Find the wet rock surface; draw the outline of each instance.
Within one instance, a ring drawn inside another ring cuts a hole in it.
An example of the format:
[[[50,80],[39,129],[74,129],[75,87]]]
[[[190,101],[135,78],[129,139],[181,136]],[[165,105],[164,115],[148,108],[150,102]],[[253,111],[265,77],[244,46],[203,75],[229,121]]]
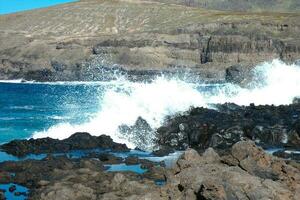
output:
[[[163,167],[163,163],[158,163],[147,160],[141,160],[133,157],[129,157],[125,160],[105,153],[96,156],[92,155],[78,159],[74,159],[63,156],[49,156],[41,160],[32,160],[4,162],[0,163],[0,176],[1,174],[0,184],[15,183],[30,188],[29,199],[63,199],[95,199],[110,198],[115,199],[125,198],[130,194],[142,194],[149,190],[155,191],[155,187],[160,187],[155,184],[155,179],[164,179]],[[107,164],[112,165],[118,163],[125,163],[129,165],[141,164],[148,172],[144,174],[136,174],[133,172],[107,172]],[[14,192],[15,188],[10,187],[9,191]],[[104,157],[103,162],[99,159]]]
[[[148,149],[146,148],[152,145],[153,139],[154,131],[145,119],[144,119],[140,117],[139,116],[134,125],[130,126],[126,125],[123,125],[119,126],[119,131],[130,141],[134,141],[132,142],[136,145],[140,145],[138,146],[143,149]]]
[[[110,149],[114,151],[130,151],[125,144],[119,144],[114,142],[110,137],[105,135],[98,136],[92,136],[88,133],[76,133],[66,139],[60,140],[49,138],[34,139],[24,140],[14,140],[6,144],[0,146],[1,150],[13,155],[20,157],[24,156],[28,154],[54,153],[67,152],[73,150],[77,150],[92,149],[99,148]]]
[[[172,118],[167,121],[164,126],[160,127],[157,131],[157,144],[163,148],[167,146],[177,150],[183,150],[190,147],[201,150],[211,147],[221,150],[224,150],[229,148],[238,141],[249,140],[255,141],[259,145],[265,148],[290,148],[296,150],[300,148],[300,130],[299,128],[300,104],[294,104],[283,106],[256,106],[252,104],[249,106],[240,106],[233,104],[225,104],[221,105],[211,105],[216,109],[198,108],[192,108],[189,112]]]
[[[0,184],[14,183],[29,188],[28,199],[68,199],[72,200],[93,199],[192,199],[300,199],[300,167],[299,163],[300,125],[300,104],[296,103],[290,105],[280,106],[240,106],[233,104],[211,105],[215,109],[201,108],[192,108],[189,112],[166,119],[165,125],[156,130],[156,140],[154,141],[159,149],[153,152],[152,155],[163,156],[178,150],[184,151],[173,167],[167,166],[165,162],[154,162],[147,159],[147,153],[140,151],[141,158],[135,154],[129,154],[130,150],[123,144],[114,143],[110,137],[103,135],[98,137],[85,133],[76,133],[65,140],[56,140],[48,138],[25,140],[17,140],[1,146],[2,151],[18,156],[23,156],[33,153],[44,153],[49,154],[42,160],[32,160],[8,161],[0,163]],[[141,118],[132,126],[125,126],[121,127],[129,133],[137,132],[139,127],[150,128],[145,120]],[[109,151],[89,151],[80,157],[70,157],[67,153],[73,150],[90,150],[93,149],[109,149]],[[109,171],[110,167],[115,166],[119,167],[125,165],[143,171]],[[268,153],[263,149],[272,149],[272,154]],[[21,193],[14,192],[18,195],[24,195]],[[8,189],[14,191],[13,187]]]
[[[84,199],[111,199],[109,200],[125,199],[196,199],[299,199],[300,183],[300,171],[292,165],[288,164],[283,160],[268,154],[261,148],[256,146],[253,141],[240,141],[235,144],[224,153],[219,155],[214,149],[209,148],[200,154],[195,150],[190,148],[185,151],[172,168],[166,168],[154,165],[150,167],[148,172],[144,174],[138,174],[130,172],[105,172],[102,161],[94,158],[74,159],[63,157],[48,157],[44,160],[38,161],[31,160],[19,162],[5,162],[0,165],[1,172],[13,172],[16,174],[8,180],[0,180],[0,183],[15,182],[30,188],[29,199],[48,199],[46,200],[63,199],[77,200]],[[129,164],[142,163],[138,160],[130,157],[125,160]],[[156,184],[157,179],[165,183],[160,185]]]

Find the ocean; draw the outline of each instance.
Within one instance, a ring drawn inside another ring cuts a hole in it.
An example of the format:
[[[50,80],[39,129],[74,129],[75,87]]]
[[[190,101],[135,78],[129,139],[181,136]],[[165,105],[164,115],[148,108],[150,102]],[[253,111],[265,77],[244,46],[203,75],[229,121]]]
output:
[[[111,136],[116,142],[126,143],[130,147],[139,146],[138,142],[121,134],[119,130],[119,125],[133,125],[139,117],[145,119],[150,126],[155,129],[162,125],[167,116],[187,111],[191,107],[201,106],[214,108],[212,104],[230,102],[242,105],[257,104],[269,104],[280,105],[292,103],[294,97],[300,96],[300,67],[295,65],[289,65],[277,60],[260,64],[254,68],[255,80],[246,89],[230,83],[222,84],[211,84],[195,83],[188,80],[180,80],[160,76],[150,82],[131,82],[122,77],[117,80],[104,82],[56,82],[46,83],[14,81],[0,81],[0,144],[16,139],[47,137],[62,139],[67,137],[76,132],[88,132],[94,135],[106,134]]]

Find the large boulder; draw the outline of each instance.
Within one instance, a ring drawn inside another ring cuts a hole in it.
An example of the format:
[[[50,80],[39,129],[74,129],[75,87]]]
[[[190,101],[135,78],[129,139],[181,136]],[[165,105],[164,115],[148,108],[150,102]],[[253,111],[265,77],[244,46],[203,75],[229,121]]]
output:
[[[299,199],[300,179],[299,170],[286,164],[281,160],[273,157],[267,154],[260,148],[255,146],[253,142],[248,142],[242,141],[234,145],[227,156],[233,156],[238,162],[230,165],[222,161],[224,156],[221,159],[211,148],[201,155],[196,155],[196,151],[189,149],[183,155],[177,162],[178,166],[174,173],[167,176],[167,185],[162,189],[167,191],[167,197],[173,199],[254,199]],[[270,177],[270,174],[275,175]]]

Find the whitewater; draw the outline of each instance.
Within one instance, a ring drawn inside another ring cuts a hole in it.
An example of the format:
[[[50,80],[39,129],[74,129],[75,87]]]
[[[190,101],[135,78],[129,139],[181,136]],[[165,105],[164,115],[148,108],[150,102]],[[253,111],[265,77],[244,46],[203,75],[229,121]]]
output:
[[[102,82],[46,83],[37,83],[31,82],[27,84],[92,84],[104,86],[104,90],[99,97],[99,109],[83,123],[73,123],[65,122],[56,124],[45,130],[33,132],[32,138],[48,137],[60,139],[66,138],[76,132],[88,132],[93,135],[98,135],[105,134],[111,136],[115,142],[125,143],[132,148],[139,145],[134,139],[126,137],[120,133],[119,128],[123,124],[132,126],[140,116],[154,129],[160,127],[163,123],[166,117],[187,111],[192,107],[211,107],[211,104],[231,102],[240,105],[248,105],[251,103],[258,105],[264,105],[268,104],[281,105],[292,103],[294,97],[300,96],[300,66],[286,64],[279,60],[275,60],[260,64],[254,68],[254,80],[246,87],[241,87],[237,85],[228,83],[224,84],[205,85],[192,82],[188,80],[183,80],[168,78],[161,76],[150,82],[131,82],[121,77],[117,80],[106,82]],[[154,135],[148,138],[154,138]],[[212,88],[208,90],[207,87]]]

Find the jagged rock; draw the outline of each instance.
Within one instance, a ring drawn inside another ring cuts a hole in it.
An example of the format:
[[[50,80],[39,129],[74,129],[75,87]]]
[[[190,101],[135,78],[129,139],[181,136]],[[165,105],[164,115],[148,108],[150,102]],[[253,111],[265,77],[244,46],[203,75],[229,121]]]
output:
[[[115,143],[113,141],[109,136],[103,135],[96,137],[91,135],[87,133],[76,133],[66,139],[60,140],[49,138],[34,139],[24,140],[14,140],[6,144],[0,146],[0,149],[10,154],[21,157],[31,153],[36,154],[47,153],[51,153],[66,152],[72,150],[88,149],[101,148],[111,149],[117,151],[127,151],[129,150],[125,144],[121,144]]]
[[[196,150],[192,149],[188,149],[182,154],[181,159],[184,160],[194,162],[196,162],[201,159],[201,158],[199,154]]]
[[[228,82],[234,83],[237,84],[242,84],[248,77],[248,81],[250,77],[249,78],[250,73],[249,72],[249,68],[247,71],[247,67],[239,65],[235,65],[228,67],[226,70],[225,80]]]
[[[287,185],[292,188],[294,187],[292,182],[296,181],[296,182],[300,180],[300,175],[298,174],[296,169],[288,165],[284,162],[271,156],[266,153],[260,148],[259,148],[252,142],[239,142],[232,147],[232,155],[239,161],[239,165],[245,170],[251,174],[255,175],[264,179],[270,179],[275,181],[278,180],[285,180]]]
[[[169,155],[167,154],[174,153],[174,149],[168,146],[162,146],[157,150],[156,150],[151,153],[155,156],[160,156],[158,157]]]
[[[299,104],[300,102],[300,97],[294,97],[292,103],[295,104]],[[299,60],[299,62],[300,62],[300,61]],[[300,63],[299,64],[300,66]]]
[[[299,147],[300,138],[298,132],[298,125],[297,117],[300,116],[300,108],[299,104],[293,104],[279,107],[271,106],[256,106],[253,104],[249,106],[240,106],[233,104],[213,105],[217,109],[197,108],[190,109],[190,112],[183,115],[178,115],[167,120],[164,125],[157,130],[157,138],[155,141],[157,145],[163,147],[167,146],[172,149],[183,150],[188,146],[199,150],[203,150],[209,147],[217,149],[227,149],[237,142],[242,141],[250,140],[254,141],[261,146],[265,148],[284,147],[290,146],[295,148]]]
[[[196,194],[197,199],[210,199],[223,200],[227,199],[226,194],[224,187],[220,184],[214,181],[215,180],[209,180],[209,179],[205,181],[204,180],[199,190]]]
[[[239,161],[233,156],[230,154],[228,154],[221,157],[221,162],[222,162],[230,166],[237,166],[239,165]]]
[[[4,193],[4,191],[0,190],[0,200],[6,200]]]
[[[178,199],[186,197],[189,199],[278,199],[297,199],[299,194],[300,181],[299,170],[290,166],[285,164],[283,161],[268,155],[260,148],[256,146],[251,142],[242,141],[235,144],[232,148],[232,155],[238,159],[239,165],[228,165],[223,162],[216,162],[208,157],[194,155],[195,151],[188,150],[193,153],[194,157],[199,157],[193,161],[192,159],[185,160],[185,157],[182,157],[177,161],[180,166],[184,163],[190,163],[174,171],[174,176],[168,175],[166,188],[169,192],[167,193],[169,198]],[[281,178],[272,180],[261,175],[264,174],[269,174],[270,170]],[[248,167],[242,162],[250,158],[252,159],[251,166]],[[261,172],[256,171],[259,167]]]
[[[94,200],[98,199],[96,197],[95,191],[90,188],[83,185],[79,183],[74,184],[69,186],[62,183],[57,183],[51,187],[51,191],[46,191],[40,195],[40,199],[43,200],[53,200],[57,199],[68,200],[74,199],[73,200],[85,199]]]
[[[267,154],[252,142],[248,141],[242,141],[235,144],[229,151],[223,152],[224,156],[220,156],[211,148],[207,149],[201,156],[195,149],[187,149],[179,159],[174,169],[160,169],[156,167],[152,167],[145,175],[140,175],[129,172],[108,173],[92,164],[94,159],[72,159],[60,158],[58,159],[50,157],[42,161],[33,161],[11,162],[12,164],[1,164],[0,169],[5,170],[15,171],[16,175],[13,180],[30,188],[29,199],[70,199],[74,200],[87,199],[137,199],[154,198],[159,200],[170,199],[247,199],[298,199],[300,184],[300,173],[299,169],[287,164],[282,160]],[[165,184],[161,186],[154,185],[154,179],[166,180]],[[138,159],[130,158],[126,160],[131,163],[138,163]],[[28,184],[32,180],[37,184]],[[89,162],[89,164],[80,164],[83,162]],[[65,162],[70,164],[61,164]]]
[[[133,126],[121,125],[119,128],[120,132],[124,135],[126,135],[126,137],[129,141],[133,141],[134,144],[139,148],[146,150],[152,145],[153,141],[154,131],[151,127],[146,120],[141,117],[138,117],[138,118]]]
[[[202,154],[202,158],[206,160],[206,161],[211,163],[216,162],[220,162],[220,160],[221,160],[219,155],[211,148],[209,148]]]

